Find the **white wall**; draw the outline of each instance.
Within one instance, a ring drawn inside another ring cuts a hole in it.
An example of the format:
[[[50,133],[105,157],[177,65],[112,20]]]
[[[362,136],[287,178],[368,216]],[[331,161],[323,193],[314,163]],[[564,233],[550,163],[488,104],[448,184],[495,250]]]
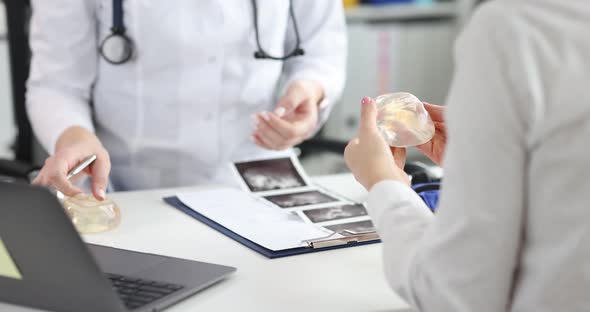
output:
[[[6,19],[4,5],[0,0],[0,158],[13,158],[13,153],[10,149],[10,145],[12,144],[16,134],[16,130],[13,119],[12,98],[10,80],[10,75],[8,49],[8,45],[6,35]]]

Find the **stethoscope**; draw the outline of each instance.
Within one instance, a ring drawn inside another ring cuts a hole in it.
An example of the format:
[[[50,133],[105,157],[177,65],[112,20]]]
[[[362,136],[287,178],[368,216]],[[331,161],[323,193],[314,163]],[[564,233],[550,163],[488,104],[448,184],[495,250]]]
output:
[[[133,41],[126,35],[126,28],[124,24],[123,0],[113,0],[113,18],[111,32],[102,42],[100,46],[100,53],[105,60],[110,63],[116,65],[127,63],[133,57],[134,51],[134,46]],[[289,15],[292,20],[296,39],[296,44],[294,49],[289,53],[283,56],[273,56],[266,52],[261,46],[260,42],[258,25],[257,0],[251,0],[253,11],[253,16],[257,49],[254,53],[254,59],[263,59],[284,61],[292,57],[301,56],[305,53],[301,46],[300,36],[297,23],[294,12],[292,0],[289,0]]]

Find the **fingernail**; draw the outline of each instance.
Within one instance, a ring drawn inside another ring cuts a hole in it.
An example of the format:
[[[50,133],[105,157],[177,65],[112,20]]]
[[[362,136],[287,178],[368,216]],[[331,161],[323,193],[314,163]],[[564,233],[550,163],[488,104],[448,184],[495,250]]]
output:
[[[105,190],[101,189],[98,190],[98,195],[103,199],[107,198],[106,197],[106,193]]]
[[[260,114],[263,119],[267,121],[271,120],[270,119],[270,117],[269,117],[267,112],[263,112]]]
[[[363,98],[361,102],[363,106],[364,105],[369,104],[371,100],[371,98],[367,96]]]
[[[275,114],[279,117],[283,117],[286,112],[286,109],[283,107],[279,107],[275,110]]]

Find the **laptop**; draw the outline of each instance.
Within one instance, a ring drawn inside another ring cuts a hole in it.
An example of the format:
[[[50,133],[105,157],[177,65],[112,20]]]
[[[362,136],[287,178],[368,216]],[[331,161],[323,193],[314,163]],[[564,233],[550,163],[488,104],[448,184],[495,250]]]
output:
[[[160,311],[222,280],[235,271],[232,267],[118,249],[84,243],[67,216],[58,200],[46,189],[23,184],[0,182],[0,238],[5,250],[5,263],[7,254],[19,276],[8,277],[0,275],[0,301],[8,303],[61,312],[148,311]]]

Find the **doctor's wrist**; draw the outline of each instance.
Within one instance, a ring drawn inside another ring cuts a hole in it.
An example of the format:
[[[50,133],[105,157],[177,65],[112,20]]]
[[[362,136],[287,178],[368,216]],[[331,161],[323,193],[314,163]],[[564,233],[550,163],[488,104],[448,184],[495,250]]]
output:
[[[292,83],[294,84],[298,84],[307,94],[310,99],[319,107],[325,97],[325,91],[323,85],[319,82],[315,80],[305,79],[300,79],[302,80],[297,80]]]
[[[94,145],[98,148],[102,149],[103,147],[100,141],[96,135],[92,132],[85,128],[78,126],[73,126],[66,129],[59,137],[56,143],[55,148],[56,152],[63,149],[82,143]]]

